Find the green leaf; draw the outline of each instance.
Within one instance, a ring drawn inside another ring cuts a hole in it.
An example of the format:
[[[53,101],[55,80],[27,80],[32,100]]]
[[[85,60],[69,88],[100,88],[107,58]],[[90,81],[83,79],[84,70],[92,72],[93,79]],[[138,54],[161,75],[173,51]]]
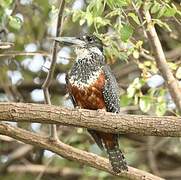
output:
[[[132,84],[136,89],[140,89],[145,83],[145,80],[139,78],[135,78]]]
[[[153,3],[149,1],[147,1],[144,3],[144,7],[143,7],[145,12],[149,10],[150,10],[151,7]]]
[[[106,15],[105,18],[112,18],[110,17],[116,16],[120,14],[120,9],[116,9],[114,10],[113,10]]]
[[[82,17],[83,14],[86,14],[80,10],[76,10],[76,12],[75,10],[72,17],[72,21],[75,22]]]
[[[177,8],[174,4],[173,2],[172,5],[172,6],[175,10],[177,14],[177,15],[181,16],[181,11],[177,9]]]
[[[97,26],[100,27],[105,26],[111,23],[110,22],[108,19],[106,19],[101,17],[97,17],[95,18],[94,19],[94,20]]]
[[[139,103],[139,106],[141,110],[141,111],[146,112],[148,112],[150,110],[152,102],[151,98],[148,96],[144,96],[140,97]]]
[[[8,7],[12,4],[13,0],[0,0],[0,5],[4,8]]]
[[[116,8],[120,8],[124,6],[128,6],[130,4],[130,0],[106,0],[107,5],[111,8],[109,9],[113,9],[112,10]]]
[[[104,9],[105,5],[104,7],[103,0],[94,0],[90,1],[90,2],[86,9],[86,12],[91,12],[93,17],[100,16],[101,16],[102,12],[103,14]]]
[[[140,58],[139,57],[139,52],[136,50],[134,50],[133,53],[133,57],[136,59]]]
[[[80,26],[82,26],[85,22],[86,21],[85,18],[81,19],[79,22]]]
[[[86,12],[85,15],[85,19],[87,20],[87,24],[89,28],[92,24],[93,22],[93,17],[91,13],[90,12]]]
[[[127,94],[128,98],[130,98],[134,96],[136,91],[136,88],[131,84],[127,89]]]
[[[120,105],[121,107],[126,106],[127,106],[131,103],[132,99],[133,98],[128,97],[128,95],[122,95],[120,98]]]
[[[94,9],[94,13],[96,16],[100,16],[103,12],[105,7],[102,0],[97,0],[96,3],[96,5]]]
[[[167,7],[165,11],[164,16],[169,17],[171,17],[175,15],[177,11],[175,8]]]
[[[130,4],[130,0],[114,0],[118,8],[119,7],[128,6]]]
[[[160,9],[160,4],[156,2],[155,2],[153,6],[151,8],[151,13],[153,14],[159,11]]]
[[[181,15],[181,11],[177,10],[177,13],[180,17]]]
[[[108,6],[109,6],[109,8],[113,10],[114,8],[114,0],[108,0],[106,1]]]
[[[180,66],[177,70],[175,76],[176,74],[176,78],[181,79],[181,68]]]
[[[139,26],[140,24],[140,22],[138,16],[135,15],[135,13],[128,13],[128,17],[129,15]]]
[[[159,18],[164,15],[165,11],[166,11],[166,7],[164,7],[166,6],[162,7],[158,13],[157,18]]]
[[[166,107],[166,102],[163,101],[159,103],[156,105],[156,114],[159,116],[161,116],[165,114],[167,108]]]
[[[153,20],[155,24],[156,22],[160,27],[165,28],[170,32],[172,31],[168,24],[164,22],[162,22],[162,21],[158,19],[155,19]]]
[[[19,30],[21,28],[22,22],[20,18],[15,16],[16,17],[10,16],[9,19],[9,26],[13,28],[14,29]]]
[[[125,42],[132,36],[133,32],[133,30],[131,26],[129,25],[124,25],[120,30],[121,40]]]

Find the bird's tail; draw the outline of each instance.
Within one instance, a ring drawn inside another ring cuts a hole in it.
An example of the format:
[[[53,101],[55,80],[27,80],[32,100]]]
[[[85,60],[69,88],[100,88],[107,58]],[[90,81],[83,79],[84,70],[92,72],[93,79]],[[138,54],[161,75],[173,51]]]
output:
[[[107,149],[108,157],[109,155],[109,160],[112,166],[114,172],[119,173],[122,171],[128,171],[128,169],[126,161],[123,154],[119,148],[120,147],[116,147],[113,149]]]
[[[104,149],[105,148],[108,154],[110,162],[114,172],[116,173],[120,173],[122,171],[127,171],[128,169],[126,161],[123,154],[119,148],[118,139],[118,135],[109,133],[99,132],[94,130],[90,130],[90,128],[88,131],[92,136],[96,142],[98,146],[102,149]]]
[[[119,173],[122,171],[128,171],[128,167],[124,156],[122,152],[119,148],[118,141],[118,136],[114,134],[112,134],[109,136],[110,138],[103,139],[104,144],[108,154],[110,163],[111,163],[112,167],[114,172]]]

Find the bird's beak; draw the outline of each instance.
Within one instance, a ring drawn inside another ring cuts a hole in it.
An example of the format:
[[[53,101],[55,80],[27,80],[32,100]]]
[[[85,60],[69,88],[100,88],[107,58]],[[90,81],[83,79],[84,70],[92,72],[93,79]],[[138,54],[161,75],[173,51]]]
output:
[[[58,42],[62,45],[69,46],[74,46],[83,47],[85,44],[85,42],[75,37],[57,37],[53,38],[53,39]]]

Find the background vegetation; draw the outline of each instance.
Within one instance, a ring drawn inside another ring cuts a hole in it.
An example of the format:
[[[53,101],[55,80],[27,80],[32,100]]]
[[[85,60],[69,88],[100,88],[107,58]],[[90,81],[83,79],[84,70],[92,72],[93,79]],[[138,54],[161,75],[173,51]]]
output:
[[[62,36],[77,36],[87,33],[93,33],[101,39],[105,45],[104,52],[108,64],[110,64],[119,84],[120,90],[120,104],[122,113],[137,114],[156,115],[161,116],[166,115],[179,116],[178,110],[175,105],[166,86],[166,82],[159,72],[150,45],[150,40],[147,35],[149,24],[147,27],[143,11],[149,10],[152,17],[152,22],[155,26],[170,68],[174,76],[177,80],[181,80],[181,5],[179,0],[153,0],[149,1],[135,0],[67,0],[64,8]],[[44,95],[41,87],[47,75],[50,65],[53,42],[51,38],[55,36],[56,32],[57,14],[60,1],[56,0],[0,0],[0,101],[27,102],[40,103],[44,103]],[[0,165],[1,179],[5,180],[14,179],[23,180],[34,179],[38,180],[65,179],[120,179],[117,177],[112,177],[108,173],[101,171],[66,160],[46,150],[35,148],[26,149],[24,154],[20,151],[22,155],[16,159],[18,150],[22,150],[22,144],[10,138],[0,135]],[[181,162],[181,145],[180,138],[174,138],[142,137],[134,135],[122,135],[120,138],[120,144],[124,152],[129,165],[148,171],[171,180],[180,180],[181,176],[180,166]],[[57,55],[57,62],[52,83],[50,87],[51,100],[52,104],[67,107],[73,107],[66,94],[65,85],[65,73],[70,69],[75,55],[73,51],[67,47],[59,47]],[[84,129],[60,126],[58,128],[58,135],[64,142],[72,146],[82,149],[104,156]],[[35,123],[13,123],[13,126],[21,127],[25,129],[43,134],[48,134],[48,126]],[[49,172],[44,170],[34,171],[27,173],[20,165],[32,164],[36,169],[45,167]],[[58,167],[62,173],[53,172]],[[2,165],[11,162],[5,167]]]

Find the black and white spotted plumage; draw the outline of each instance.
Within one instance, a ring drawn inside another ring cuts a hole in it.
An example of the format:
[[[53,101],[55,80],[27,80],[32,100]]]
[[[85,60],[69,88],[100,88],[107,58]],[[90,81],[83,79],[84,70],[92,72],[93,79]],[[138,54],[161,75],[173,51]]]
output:
[[[120,112],[119,97],[119,90],[116,79],[115,78],[111,71],[110,66],[106,65],[103,66],[103,71],[105,75],[106,81],[105,86],[104,84],[103,94],[106,105],[106,110],[109,112],[119,113]]]
[[[109,112],[118,113],[120,112],[118,89],[118,86],[115,78],[111,71],[110,67],[106,64],[102,50],[102,42],[94,36],[86,36],[79,39],[83,40],[83,44],[75,49],[77,56],[74,64],[71,69],[66,78],[67,88],[71,97],[74,106],[79,106],[82,108],[97,110],[95,109],[104,109]],[[119,148],[118,139],[118,135],[109,133],[101,132],[90,129],[87,130],[92,136],[98,145],[102,149],[106,149],[113,169],[117,173],[123,170],[128,170],[127,165],[123,154]]]

